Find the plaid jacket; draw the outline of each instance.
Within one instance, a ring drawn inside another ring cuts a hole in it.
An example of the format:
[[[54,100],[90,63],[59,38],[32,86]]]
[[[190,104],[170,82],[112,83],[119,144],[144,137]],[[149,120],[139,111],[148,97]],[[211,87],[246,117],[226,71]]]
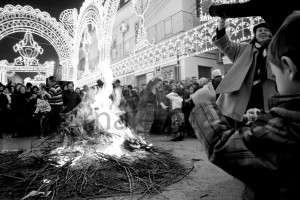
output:
[[[220,112],[216,104],[211,102],[202,103],[194,108],[190,115],[190,121],[198,138],[201,142],[207,153],[209,160],[233,176],[244,182],[246,187],[243,195],[244,199],[266,200],[269,199],[300,199],[300,94],[287,96],[279,95],[273,96],[270,100],[270,111],[261,115],[250,127],[243,127],[237,130],[231,128],[225,118]]]

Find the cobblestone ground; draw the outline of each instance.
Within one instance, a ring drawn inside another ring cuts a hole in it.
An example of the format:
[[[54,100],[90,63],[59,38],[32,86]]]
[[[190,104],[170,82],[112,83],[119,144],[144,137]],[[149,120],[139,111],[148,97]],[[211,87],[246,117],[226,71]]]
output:
[[[187,176],[179,182],[169,186],[161,193],[157,195],[148,195],[141,198],[141,195],[133,196],[106,198],[106,200],[128,200],[130,199],[135,200],[139,199],[152,200],[222,200],[239,200],[242,192],[243,186],[241,182],[235,179],[219,168],[215,166],[208,161],[205,153],[199,141],[195,138],[187,138],[183,141],[177,142],[170,141],[170,138],[163,136],[159,136],[155,135],[150,137],[149,141],[155,146],[161,147],[169,150],[173,150],[175,156],[180,157],[186,164],[190,165],[192,159],[199,160],[194,163],[194,170]],[[35,137],[29,137],[27,138],[8,138],[0,140],[0,151],[6,149],[10,150],[22,148],[30,148],[31,144],[40,141]]]

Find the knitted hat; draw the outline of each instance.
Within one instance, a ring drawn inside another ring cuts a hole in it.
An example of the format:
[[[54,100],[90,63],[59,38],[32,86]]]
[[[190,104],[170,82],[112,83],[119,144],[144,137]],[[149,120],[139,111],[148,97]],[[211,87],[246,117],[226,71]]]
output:
[[[221,76],[221,71],[218,69],[216,69],[212,71],[212,78],[215,78],[217,76]]]
[[[269,28],[266,23],[259,23],[261,24],[257,24],[257,25],[253,27],[253,33],[255,34],[258,28],[263,27],[269,29]]]

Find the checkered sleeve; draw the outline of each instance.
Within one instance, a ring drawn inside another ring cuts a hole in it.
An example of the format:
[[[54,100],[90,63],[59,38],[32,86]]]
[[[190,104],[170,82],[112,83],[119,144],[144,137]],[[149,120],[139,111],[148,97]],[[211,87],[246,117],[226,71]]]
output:
[[[243,181],[246,182],[258,176],[269,176],[268,171],[274,167],[271,157],[265,156],[259,153],[255,153],[255,143],[259,142],[259,139],[256,140],[254,135],[262,137],[270,132],[263,125],[258,128],[258,132],[253,131],[250,127],[244,127],[236,130],[230,127],[225,117],[220,112],[216,104],[211,102],[206,102],[196,106],[190,114],[190,122],[196,134],[206,151],[209,160],[230,174]]]

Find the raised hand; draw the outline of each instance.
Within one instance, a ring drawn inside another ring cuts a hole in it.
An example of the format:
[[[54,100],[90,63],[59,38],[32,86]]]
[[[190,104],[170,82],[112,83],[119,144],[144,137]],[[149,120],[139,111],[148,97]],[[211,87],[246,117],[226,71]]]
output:
[[[220,18],[218,22],[218,30],[221,30],[225,28],[226,26],[226,18]]]

